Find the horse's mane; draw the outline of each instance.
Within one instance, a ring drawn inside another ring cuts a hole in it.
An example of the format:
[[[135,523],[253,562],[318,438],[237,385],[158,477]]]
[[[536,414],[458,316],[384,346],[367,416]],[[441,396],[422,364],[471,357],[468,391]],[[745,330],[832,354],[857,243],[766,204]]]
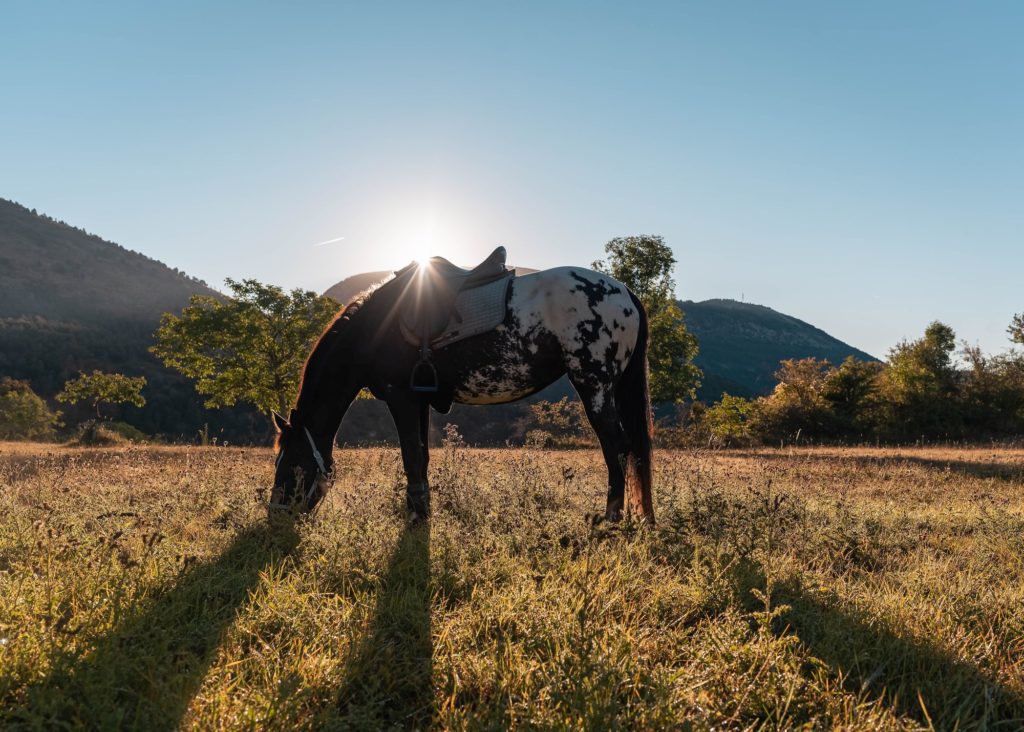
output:
[[[387,286],[396,280],[393,276],[373,284],[353,297],[348,304],[342,306],[335,317],[320,335],[305,361],[301,373],[297,399],[295,407],[299,408],[307,383],[316,383],[323,372],[359,328],[364,318],[356,317],[362,313],[378,310],[377,306],[392,302],[393,298],[387,295],[399,292]],[[280,434],[278,434],[274,447],[280,447]]]

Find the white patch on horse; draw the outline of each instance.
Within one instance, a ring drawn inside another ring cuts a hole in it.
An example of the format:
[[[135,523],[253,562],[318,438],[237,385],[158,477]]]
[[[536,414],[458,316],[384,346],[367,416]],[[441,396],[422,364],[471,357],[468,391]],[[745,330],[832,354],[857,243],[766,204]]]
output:
[[[454,395],[462,403],[487,404],[511,401],[530,394],[534,390],[528,358],[541,350],[540,338],[554,338],[562,347],[566,367],[576,385],[586,385],[591,406],[599,410],[604,404],[603,384],[614,383],[622,374],[636,345],[639,329],[639,317],[636,307],[625,286],[607,275],[573,267],[562,267],[519,277],[513,282],[509,305],[513,329],[501,325],[495,330],[503,336],[500,361],[472,373]]]

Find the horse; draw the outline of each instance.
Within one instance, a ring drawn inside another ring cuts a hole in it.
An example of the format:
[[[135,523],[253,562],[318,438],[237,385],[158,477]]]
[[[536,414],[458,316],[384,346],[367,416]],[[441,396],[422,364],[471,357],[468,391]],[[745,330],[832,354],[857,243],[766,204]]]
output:
[[[418,300],[437,298],[437,279],[456,290],[472,280],[485,264],[469,273],[436,256],[424,264],[413,263],[345,306],[316,342],[304,365],[297,400],[287,419],[275,412],[272,417],[277,429],[275,476],[269,506],[309,513],[325,494],[331,479],[335,438],[345,412],[363,388],[386,404],[397,429],[407,484],[406,501],[410,522],[416,523],[430,516],[428,428],[431,408],[445,415],[453,404],[486,405],[509,403],[536,393],[566,374],[582,401],[589,422],[598,438],[609,476],[605,518],[617,522],[625,512],[652,524],[652,424],[648,377],[648,319],[641,301],[623,284],[607,274],[569,265],[508,278],[503,319],[491,330],[433,349],[425,342],[419,347],[405,337],[402,313]],[[437,382],[425,390],[410,382],[410,374],[426,364]],[[506,273],[502,247],[484,262],[497,265]]]

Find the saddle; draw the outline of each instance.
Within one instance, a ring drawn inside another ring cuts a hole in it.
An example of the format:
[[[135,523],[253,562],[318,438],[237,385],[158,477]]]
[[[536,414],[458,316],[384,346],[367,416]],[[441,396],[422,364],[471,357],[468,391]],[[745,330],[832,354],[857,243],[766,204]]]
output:
[[[419,348],[419,358],[410,377],[410,389],[420,392],[437,392],[437,372],[431,360],[431,350],[496,327],[504,318],[504,299],[508,284],[514,273],[506,267],[506,249],[500,246],[473,269],[462,268],[441,257],[433,257],[425,263],[412,263],[396,273],[396,279],[404,279],[404,291],[399,303],[399,318],[403,338]],[[464,328],[466,317],[478,310],[484,317]]]

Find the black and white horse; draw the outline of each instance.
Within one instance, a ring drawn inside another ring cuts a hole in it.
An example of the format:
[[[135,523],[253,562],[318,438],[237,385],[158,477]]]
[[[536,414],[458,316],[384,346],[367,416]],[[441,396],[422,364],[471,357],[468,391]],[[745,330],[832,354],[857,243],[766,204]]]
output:
[[[581,398],[589,421],[598,436],[608,471],[607,519],[620,520],[625,507],[649,523],[654,520],[651,492],[651,420],[647,367],[648,327],[645,309],[626,286],[605,274],[577,267],[561,267],[512,278],[508,288],[506,318],[496,329],[444,346],[433,354],[438,390],[427,395],[410,389],[410,374],[420,355],[401,334],[397,314],[408,288],[398,276],[344,308],[318,341],[306,363],[297,402],[288,419],[273,415],[278,429],[276,475],[270,505],[312,510],[325,491],[332,465],[332,447],[344,413],[363,387],[388,405],[400,438],[410,516],[414,521],[429,514],[428,459],[429,407],[447,414],[453,403],[483,405],[506,403],[532,395],[567,374]]]

